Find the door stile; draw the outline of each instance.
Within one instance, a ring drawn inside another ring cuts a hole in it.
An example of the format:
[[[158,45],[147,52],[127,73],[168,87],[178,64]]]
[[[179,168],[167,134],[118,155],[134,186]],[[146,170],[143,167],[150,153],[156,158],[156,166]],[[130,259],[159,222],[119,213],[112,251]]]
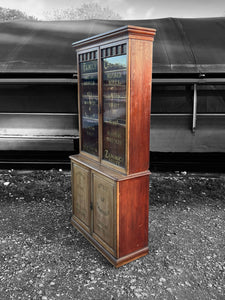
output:
[[[99,160],[101,163],[102,159],[102,145],[103,127],[103,111],[102,94],[102,83],[101,85],[102,77],[102,69],[101,54],[101,50],[99,46],[98,51],[98,87],[99,105],[98,109],[99,117]]]

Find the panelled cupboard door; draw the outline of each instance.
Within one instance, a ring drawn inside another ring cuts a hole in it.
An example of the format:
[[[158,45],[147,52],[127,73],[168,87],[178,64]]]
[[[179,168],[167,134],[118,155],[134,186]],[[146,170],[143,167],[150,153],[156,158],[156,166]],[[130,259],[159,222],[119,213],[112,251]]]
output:
[[[92,184],[93,206],[93,237],[106,249],[112,254],[116,257],[116,183],[113,181],[97,173],[93,172],[92,175]]]
[[[90,232],[91,230],[91,219],[90,198],[90,179],[91,173],[89,169],[79,165],[73,163],[73,186],[74,190],[73,197],[73,214],[75,218],[75,219],[86,231]]]

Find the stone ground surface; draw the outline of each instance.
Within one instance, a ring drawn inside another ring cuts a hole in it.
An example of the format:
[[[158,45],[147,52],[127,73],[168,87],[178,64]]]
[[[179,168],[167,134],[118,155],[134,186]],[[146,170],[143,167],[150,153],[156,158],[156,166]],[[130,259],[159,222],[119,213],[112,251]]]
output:
[[[70,172],[59,170],[37,171],[7,170],[0,170],[0,299],[38,299],[42,300],[59,299],[167,299],[191,300],[195,299],[202,300],[225,299],[225,175],[211,174],[167,173],[153,173],[150,178],[149,244],[150,254],[118,269],[113,268],[102,255],[70,225],[71,209],[71,184]]]

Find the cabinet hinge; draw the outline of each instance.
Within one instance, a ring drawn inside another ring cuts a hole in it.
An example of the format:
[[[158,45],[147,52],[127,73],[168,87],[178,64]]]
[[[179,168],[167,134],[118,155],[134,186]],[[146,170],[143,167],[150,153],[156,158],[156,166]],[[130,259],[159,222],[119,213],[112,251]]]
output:
[[[93,205],[91,201],[90,205],[90,209],[93,210]]]

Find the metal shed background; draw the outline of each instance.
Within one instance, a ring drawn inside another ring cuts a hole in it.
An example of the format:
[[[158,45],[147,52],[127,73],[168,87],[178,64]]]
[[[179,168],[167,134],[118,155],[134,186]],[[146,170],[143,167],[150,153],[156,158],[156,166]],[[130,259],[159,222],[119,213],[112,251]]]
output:
[[[191,19],[183,19],[167,18],[163,19],[130,21],[109,21],[103,20],[43,22],[0,22],[0,151],[50,151],[57,152],[61,151],[73,153],[76,147],[74,145],[78,137],[76,82],[76,56],[71,46],[73,42],[129,24],[157,29],[154,45],[153,64],[153,88],[150,150],[154,152],[177,153],[225,153],[225,144],[224,140],[225,124],[225,18]]]
[[[71,47],[71,43],[100,33],[108,31],[127,24],[152,28],[156,28],[157,32],[154,44],[154,58],[153,73],[204,73],[224,73],[225,67],[225,53],[224,49],[225,41],[225,18],[196,19],[179,19],[171,18],[150,20],[126,21],[111,21],[101,20],[79,21],[36,22],[18,22],[0,23],[0,73],[72,73],[76,71],[76,65],[75,56]]]

